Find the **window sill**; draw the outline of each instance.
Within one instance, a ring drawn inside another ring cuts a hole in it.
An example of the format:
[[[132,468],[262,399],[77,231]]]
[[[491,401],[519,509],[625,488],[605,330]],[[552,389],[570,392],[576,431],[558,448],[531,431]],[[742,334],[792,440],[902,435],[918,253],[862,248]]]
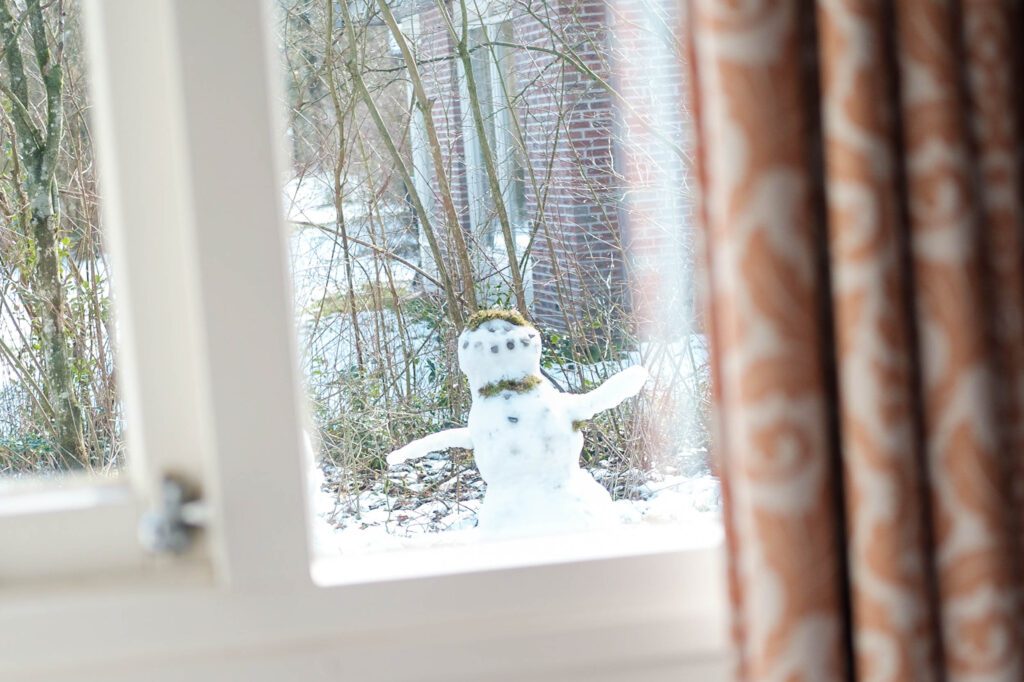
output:
[[[0,494],[0,547],[17,547],[19,551],[0,554],[0,585],[58,578],[70,575],[77,576],[142,567],[145,557],[136,539],[135,528],[139,514],[138,502],[128,486],[115,480],[105,481],[82,477],[71,476],[55,479],[32,479],[6,484]]]
[[[186,669],[197,679],[226,679],[230,674],[258,681],[295,656],[296,671],[314,665],[300,679],[329,680],[347,671],[346,679],[433,680],[695,679],[710,682],[728,670],[729,652],[723,545],[687,541],[677,526],[603,537],[551,538],[368,557],[316,561],[312,572],[319,584],[287,590],[245,590],[195,581],[139,580],[75,590],[21,591],[6,595],[0,619],[0,679],[21,679],[37,674],[44,679],[113,680],[111,670],[124,670],[125,679],[164,679],[155,673],[172,660],[167,679],[180,679]]]
[[[313,558],[311,573],[314,583],[323,587],[396,580],[402,580],[607,560],[675,555],[688,556],[716,550],[722,541],[722,528],[717,522],[701,520],[693,523],[651,524],[637,523],[601,533],[560,535],[493,541],[483,541],[455,532],[436,535],[434,544],[392,551],[384,551],[364,554]]]

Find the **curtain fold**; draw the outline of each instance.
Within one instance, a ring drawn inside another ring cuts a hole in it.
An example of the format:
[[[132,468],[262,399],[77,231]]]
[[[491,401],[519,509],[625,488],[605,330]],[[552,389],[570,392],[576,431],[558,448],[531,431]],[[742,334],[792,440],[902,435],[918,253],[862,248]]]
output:
[[[741,680],[1021,680],[1024,471],[1024,266],[1021,158],[1020,5],[1010,0],[768,1],[695,0],[688,5],[687,29],[708,282],[709,329],[715,354],[716,446],[723,489]]]

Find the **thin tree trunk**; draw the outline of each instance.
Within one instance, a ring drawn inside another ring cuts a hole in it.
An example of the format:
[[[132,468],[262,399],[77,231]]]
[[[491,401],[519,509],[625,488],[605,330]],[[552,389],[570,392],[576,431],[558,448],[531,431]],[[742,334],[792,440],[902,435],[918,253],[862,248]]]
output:
[[[29,205],[20,215],[31,248],[28,260],[33,326],[45,358],[45,384],[49,399],[57,413],[52,418],[60,464],[68,467],[87,466],[91,462],[82,431],[82,411],[78,400],[66,329],[67,307],[62,272],[62,248],[59,233],[60,222],[55,189],[55,174],[63,127],[63,75],[61,62],[63,55],[63,8],[59,6],[55,10],[58,17],[56,53],[51,53],[40,0],[28,0],[25,10],[34,57],[45,94],[45,123],[41,130],[33,123],[27,78],[19,33],[27,22],[13,19],[10,0],[0,0],[0,35],[6,48],[4,57],[8,68],[9,82],[3,89],[12,105],[25,186]]]
[[[355,292],[351,251],[345,217],[343,192],[344,188],[343,176],[346,165],[346,155],[345,118],[348,112],[342,104],[334,74],[334,53],[333,49],[334,33],[334,2],[330,0],[327,5],[325,32],[325,75],[335,115],[338,140],[338,149],[333,170],[333,196],[335,209],[337,230],[341,238],[350,320],[352,326],[357,365],[361,372],[364,367],[364,361]]]

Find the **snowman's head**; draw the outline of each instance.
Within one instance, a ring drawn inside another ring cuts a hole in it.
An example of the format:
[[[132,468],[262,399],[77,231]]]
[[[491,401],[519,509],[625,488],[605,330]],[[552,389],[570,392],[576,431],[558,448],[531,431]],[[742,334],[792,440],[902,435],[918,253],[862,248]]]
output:
[[[458,357],[460,369],[465,373],[474,392],[484,385],[504,380],[517,380],[539,375],[541,350],[540,333],[517,312],[509,310],[493,309],[478,312],[471,317],[458,340]]]

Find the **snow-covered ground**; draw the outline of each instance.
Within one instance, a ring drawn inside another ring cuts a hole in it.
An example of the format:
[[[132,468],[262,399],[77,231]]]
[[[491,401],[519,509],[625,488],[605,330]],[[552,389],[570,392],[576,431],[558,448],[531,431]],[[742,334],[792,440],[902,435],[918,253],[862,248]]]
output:
[[[344,492],[344,479],[333,465],[326,463],[310,468],[309,491],[312,505],[315,545],[319,555],[331,555],[470,542],[475,541],[476,515],[485,487],[474,467],[456,464],[447,454],[435,453],[424,458],[393,467],[367,490],[349,493]],[[623,524],[679,524],[698,534],[715,534],[720,524],[720,488],[717,479],[708,473],[689,475],[668,464],[657,471],[630,470],[617,473],[604,462],[587,470],[620,499],[615,504]]]
[[[310,469],[310,496],[315,508],[314,524],[317,552],[321,555],[351,554],[414,547],[476,542],[476,516],[486,485],[465,455],[457,457],[437,452],[377,473],[371,481],[364,474],[357,478],[329,461]],[[648,469],[623,469],[621,464],[605,460],[585,468],[611,492],[623,523],[631,524],[682,524],[699,537],[711,537],[720,531],[720,486],[707,467],[707,452],[701,448],[690,451],[684,450]],[[660,348],[646,347],[642,351],[655,382],[683,378],[684,384],[701,378],[705,349],[702,337],[692,337],[689,342],[678,342],[665,352]],[[623,363],[609,363],[608,368],[591,365],[579,368],[589,382],[619,369]],[[684,403],[674,426],[683,433],[694,426],[693,405]],[[556,379],[568,390],[577,390],[579,372],[556,372]],[[345,350],[335,347],[336,361],[344,365]]]

